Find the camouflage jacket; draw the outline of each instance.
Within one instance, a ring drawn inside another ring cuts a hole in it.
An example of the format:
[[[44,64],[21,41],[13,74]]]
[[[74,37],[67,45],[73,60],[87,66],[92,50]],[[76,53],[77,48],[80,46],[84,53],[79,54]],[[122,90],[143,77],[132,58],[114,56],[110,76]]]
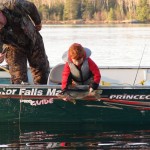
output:
[[[2,51],[2,43],[0,39],[0,54]]]
[[[20,40],[18,36],[19,34],[25,34],[23,40],[26,39],[26,36],[31,40],[33,45],[35,44],[36,38],[38,33],[35,28],[35,25],[39,25],[41,22],[40,16],[36,7],[34,4],[26,0],[0,0],[0,11],[2,11],[6,17],[7,19],[7,23],[4,28],[3,30],[4,31],[0,33],[1,35],[1,41],[6,44],[11,44],[13,43],[19,46],[18,42],[19,43],[23,43],[22,42],[18,41]],[[11,40],[12,37],[12,42]],[[4,34],[4,38],[3,36]],[[17,38],[18,37],[18,40]]]

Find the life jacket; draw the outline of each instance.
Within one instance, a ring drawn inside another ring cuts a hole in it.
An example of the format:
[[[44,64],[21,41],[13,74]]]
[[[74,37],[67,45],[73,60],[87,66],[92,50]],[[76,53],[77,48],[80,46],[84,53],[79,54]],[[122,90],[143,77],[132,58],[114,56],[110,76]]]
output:
[[[88,84],[91,79],[92,76],[90,75],[92,75],[89,68],[88,60],[89,56],[90,58],[91,52],[88,48],[83,48],[85,49],[86,57],[84,60],[80,69],[77,68],[77,66],[75,66],[73,62],[69,59],[68,54],[68,52],[65,52],[63,56],[64,57],[62,57],[65,62],[69,62],[68,63],[71,73],[72,77],[75,83],[76,82],[78,84]]]

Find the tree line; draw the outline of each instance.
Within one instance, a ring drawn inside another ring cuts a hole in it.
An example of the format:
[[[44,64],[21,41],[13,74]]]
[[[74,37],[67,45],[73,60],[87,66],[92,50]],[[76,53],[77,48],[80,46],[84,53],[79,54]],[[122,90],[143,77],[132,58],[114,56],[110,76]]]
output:
[[[112,21],[133,20],[137,20],[141,22],[149,22],[150,20],[150,0],[32,0],[30,1],[34,2],[38,9],[42,18],[42,20],[61,21],[73,20],[94,21],[104,21],[102,22],[108,21]]]

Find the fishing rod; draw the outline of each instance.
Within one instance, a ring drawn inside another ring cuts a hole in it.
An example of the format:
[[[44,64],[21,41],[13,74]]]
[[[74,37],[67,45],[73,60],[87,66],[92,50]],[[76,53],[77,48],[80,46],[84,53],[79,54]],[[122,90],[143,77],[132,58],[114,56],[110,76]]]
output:
[[[141,64],[144,54],[146,48],[146,44],[145,43],[144,47],[140,61],[139,65],[137,69],[136,75],[134,80],[133,87],[135,84],[135,80],[136,82],[137,77]]]
[[[0,69],[1,69],[9,73],[9,70],[6,68],[0,65]]]

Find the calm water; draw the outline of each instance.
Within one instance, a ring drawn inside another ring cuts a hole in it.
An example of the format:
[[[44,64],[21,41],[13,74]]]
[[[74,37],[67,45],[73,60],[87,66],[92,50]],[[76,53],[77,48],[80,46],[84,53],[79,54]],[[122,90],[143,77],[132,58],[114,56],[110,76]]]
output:
[[[28,124],[17,125],[19,124],[14,125],[8,124],[0,125],[0,149],[16,150],[21,149],[21,150],[26,149],[44,150],[45,149],[74,149],[74,150],[78,149],[82,150],[87,149],[140,149],[150,149],[150,132],[149,127],[145,127],[121,125],[122,126],[111,125],[91,124],[85,124],[34,124],[26,125]]]
[[[149,55],[150,57],[150,25],[141,25],[135,24],[137,25],[130,24],[132,25],[113,25],[105,26],[107,25],[91,26],[58,26],[60,25],[54,26],[47,26],[43,27],[41,33],[44,39],[45,46],[46,50],[51,66],[53,66],[63,61],[61,59],[62,54],[67,50],[71,44],[75,42],[80,43],[85,47],[91,48],[92,52],[92,56],[91,56],[98,65],[99,66],[139,66],[141,58],[142,59],[141,64],[143,66],[150,66]],[[143,51],[144,53],[143,58],[142,55]]]
[[[92,124],[29,124],[0,124],[0,149],[16,150],[19,149],[36,149],[34,150],[42,149],[40,150],[49,149],[58,149],[56,148],[65,149],[81,149],[81,150],[89,148],[90,149],[150,149],[150,126],[131,126],[123,125],[119,126],[95,124]],[[62,62],[61,58],[62,54],[66,51],[71,44],[75,42],[81,43],[85,47],[89,47],[92,51],[92,57],[99,66],[139,66],[139,64],[143,66],[150,66],[150,62],[149,58],[150,54],[150,25],[113,25],[105,26],[107,25],[93,26],[58,26],[44,26],[41,32],[44,40],[46,50],[51,66],[55,65]]]

